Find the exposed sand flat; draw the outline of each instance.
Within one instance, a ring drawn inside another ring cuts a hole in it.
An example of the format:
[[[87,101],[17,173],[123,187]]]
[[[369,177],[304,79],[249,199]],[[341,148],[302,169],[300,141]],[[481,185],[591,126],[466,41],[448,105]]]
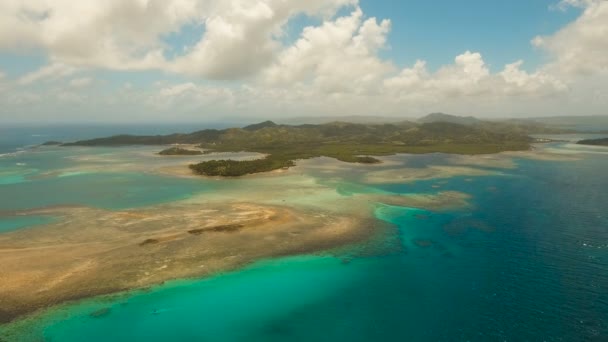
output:
[[[448,191],[435,194],[418,194],[396,195],[360,195],[371,201],[389,205],[411,207],[437,211],[442,210],[465,209],[470,208],[471,204],[469,203],[470,195],[464,193],[453,191]]]
[[[80,206],[42,208],[30,210],[0,212],[0,216],[31,215],[49,215],[58,218],[53,223],[0,234],[0,322],[5,322],[66,301],[146,287],[174,279],[205,276],[234,269],[258,260],[277,256],[338,250],[348,246],[348,252],[381,253],[401,246],[396,238],[389,244],[395,228],[374,218],[373,211],[378,204],[413,207],[431,210],[447,210],[470,207],[468,195],[456,192],[397,195],[364,186],[352,193],[339,191],[340,179],[328,184],[308,175],[299,166],[292,169],[231,179],[216,179],[222,183],[221,191],[199,194],[179,202],[131,210],[111,211]],[[462,166],[432,166],[424,169],[404,168],[382,170],[366,165],[347,165],[359,168],[370,183],[400,182],[449,177],[457,175],[475,176],[493,174],[497,172],[463,165],[508,166],[506,162],[486,157],[483,161],[461,159]],[[195,177],[186,166],[188,159],[168,158],[168,163],[117,163],[104,166],[101,160],[82,164],[71,169],[55,170],[59,173],[136,170],[182,177]],[[345,163],[330,160],[325,163],[327,168]]]
[[[553,151],[546,149],[538,149],[540,150],[522,151],[506,152],[502,152],[501,155],[517,158],[530,159],[544,161],[576,161],[582,159],[573,153],[568,153],[568,150],[557,150]]]
[[[240,267],[255,260],[276,256],[322,251],[364,241],[376,234],[386,233],[391,228],[371,219],[368,212],[361,215],[337,215],[333,213],[297,211],[286,207],[239,203],[231,203],[210,207],[184,204],[161,206],[153,208],[115,212],[86,208],[51,208],[31,212],[62,215],[59,223],[0,234],[0,322],[6,322],[22,315],[69,300],[148,286],[172,279],[203,276]]]
[[[467,166],[488,168],[505,169],[513,169],[517,167],[516,163],[514,162],[512,158],[505,154],[499,153],[501,154],[481,155],[477,155],[473,156],[467,155],[450,155],[448,160],[451,165],[462,165]]]
[[[132,210],[110,211],[85,207],[54,207],[0,213],[4,216],[19,215],[52,215],[58,218],[56,223],[0,234],[0,322],[5,322],[40,309],[70,300],[149,286],[173,279],[204,276],[236,268],[260,259],[278,256],[326,251],[353,245],[362,253],[385,253],[388,249],[399,248],[401,244],[386,245],[387,235],[393,235],[395,228],[373,218],[373,209],[379,204],[385,204],[439,210],[468,207],[468,195],[456,192],[405,195],[375,194],[341,195],[332,188],[317,183],[313,178],[292,174],[279,177],[259,177],[238,180],[239,185],[210,196],[205,194],[171,204]]]
[[[174,145],[161,145],[163,146],[139,147],[127,147],[115,148],[113,152],[109,153],[90,154],[70,156],[66,158],[78,164],[74,166],[52,169],[31,177],[37,179],[59,177],[78,174],[95,173],[136,172],[140,172],[173,176],[182,177],[196,177],[187,166],[209,160],[218,159],[249,160],[262,158],[266,155],[257,153],[243,152],[232,153],[228,152],[216,152],[207,154],[190,156],[186,155],[174,156],[162,156],[157,153]],[[179,145],[184,148],[202,150],[194,145]]]
[[[457,176],[482,176],[499,174],[499,172],[490,170],[463,166],[454,166],[435,165],[423,168],[402,168],[368,172],[363,179],[364,182],[372,184],[382,184],[416,182],[414,181],[449,178]]]

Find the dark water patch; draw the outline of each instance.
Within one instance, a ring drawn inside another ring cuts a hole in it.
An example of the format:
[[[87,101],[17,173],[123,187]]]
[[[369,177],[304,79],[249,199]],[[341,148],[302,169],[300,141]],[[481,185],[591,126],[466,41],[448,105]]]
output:
[[[45,179],[18,184],[4,185],[2,189],[3,196],[0,197],[0,208],[7,210],[16,210],[75,203],[107,209],[120,209],[147,206],[182,199],[195,194],[215,190],[216,185],[200,180],[171,178],[145,174],[125,173],[110,173],[106,174],[85,174],[69,177]]]
[[[437,243],[431,239],[412,239],[412,242],[415,246],[423,248],[428,248],[433,246]]]
[[[19,216],[9,215],[3,216],[0,211],[0,233],[4,233],[15,230],[43,225],[52,223],[56,221],[56,218],[51,216],[43,216],[35,215]]]
[[[152,290],[132,300],[128,307],[114,309],[105,319],[89,320],[78,315],[45,326],[47,337],[62,340],[140,340],[157,341],[171,339],[253,341],[605,341],[608,337],[608,193],[607,160],[588,158],[572,164],[521,160],[512,177],[476,177],[472,183],[464,177],[453,177],[442,188],[471,194],[473,207],[463,212],[431,212],[417,209],[383,206],[378,209],[377,216],[397,227],[398,251],[380,256],[360,254],[347,257],[351,261],[346,267],[341,260],[307,261],[274,268],[267,265],[174,289]],[[378,189],[393,193],[426,192],[436,183],[429,181],[403,185],[381,185]],[[178,309],[155,316],[149,314],[154,307],[174,307]],[[416,240],[434,241],[431,247],[416,247]],[[447,226],[453,228],[459,234],[451,234]]]
[[[241,224],[229,224],[227,225],[221,225],[204,228],[188,230],[188,233],[194,235],[200,235],[206,232],[225,232],[229,233],[233,232],[237,232],[244,228],[245,226]]]
[[[145,240],[140,243],[139,242],[139,246],[144,247],[144,246],[153,245],[159,244],[161,242],[157,239],[154,239],[150,238]]]
[[[102,318],[109,315],[111,312],[111,308],[101,308],[101,309],[94,311],[89,314],[90,317],[95,318]]]

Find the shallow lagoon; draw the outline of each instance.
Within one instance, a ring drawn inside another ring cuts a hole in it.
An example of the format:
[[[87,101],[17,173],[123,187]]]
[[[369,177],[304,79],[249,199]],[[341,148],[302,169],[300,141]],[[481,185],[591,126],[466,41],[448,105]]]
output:
[[[0,327],[0,337],[10,340],[39,340],[42,335],[50,341],[106,340],[127,341],[144,339],[150,341],[180,340],[230,341],[339,340],[563,340],[600,339],[608,334],[608,194],[597,189],[608,189],[608,179],[603,172],[608,165],[608,157],[576,150],[578,163],[516,159],[517,168],[505,170],[499,175],[451,177],[396,184],[363,184],[367,167],[354,169],[350,165],[326,161],[316,166],[308,161],[295,171],[314,178],[319,183],[333,186],[344,196],[373,192],[406,194],[449,190],[462,191],[473,195],[471,210],[434,212],[411,208],[379,205],[375,213],[377,218],[397,225],[403,250],[397,254],[354,258],[347,254],[334,256],[309,256],[262,261],[245,269],[202,280],[174,281],[152,289],[71,304],[10,327]],[[200,193],[221,191],[224,182],[199,179],[180,179],[151,175],[115,173],[59,177],[3,186],[2,190],[13,187],[14,194],[28,194],[22,200],[1,202],[1,209],[23,208],[36,194],[25,186],[49,183],[48,190],[65,188],[67,181],[90,185],[99,176],[100,187],[117,196],[126,188],[143,189],[123,198],[87,199],[99,192],[61,193],[59,202],[41,198],[30,203],[65,204],[71,200],[111,208],[147,205],[145,201],[170,201]],[[404,166],[421,168],[447,162],[445,155],[391,157],[385,168]],[[568,146],[553,144],[551,148],[573,153]],[[238,181],[240,187],[248,181]]]

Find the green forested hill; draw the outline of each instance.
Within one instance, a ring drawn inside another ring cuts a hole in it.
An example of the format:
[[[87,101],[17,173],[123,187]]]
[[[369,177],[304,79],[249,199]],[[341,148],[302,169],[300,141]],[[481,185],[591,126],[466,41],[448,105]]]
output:
[[[294,160],[323,156],[335,158],[344,162],[371,163],[379,162],[374,158],[368,157],[400,153],[423,153],[438,152],[468,154],[492,153],[509,150],[523,150],[529,148],[530,138],[523,132],[511,129],[507,126],[497,128],[493,125],[489,127],[475,126],[445,122],[385,124],[360,124],[337,122],[319,125],[278,125],[270,121],[241,128],[232,128],[221,130],[204,130],[188,134],[174,134],[162,136],[137,136],[125,135],[81,141],[64,145],[105,146],[132,145],[197,144],[208,150],[230,152],[242,151],[257,152],[267,154],[267,158],[256,161],[220,161],[206,162],[192,166],[193,171],[208,175],[235,176],[292,166]]]
[[[578,141],[577,144],[585,145],[602,146],[608,146],[608,138],[602,138],[598,139],[590,139]]]

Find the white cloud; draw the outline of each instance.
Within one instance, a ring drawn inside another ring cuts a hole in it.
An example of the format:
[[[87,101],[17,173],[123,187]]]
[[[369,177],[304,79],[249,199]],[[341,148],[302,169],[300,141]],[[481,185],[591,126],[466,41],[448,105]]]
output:
[[[563,83],[550,75],[540,71],[531,74],[521,69],[523,61],[518,61],[508,65],[499,73],[491,74],[480,53],[467,51],[456,57],[453,64],[441,68],[435,73],[428,72],[425,61],[417,61],[413,67],[403,69],[399,75],[384,80],[384,86],[387,91],[404,99],[428,102],[434,102],[449,98],[468,97],[490,97],[521,96],[535,97],[558,93],[567,89]]]
[[[270,63],[281,47],[276,38],[282,34],[281,29],[291,17],[299,13],[305,13],[312,15],[333,14],[339,8],[357,2],[352,0],[315,0],[309,1],[291,0],[231,1],[224,0],[213,6],[205,20],[205,33],[201,40],[184,56],[177,58],[170,68],[179,72],[190,74],[194,74],[213,79],[232,79],[253,74]]]
[[[394,69],[391,63],[383,61],[377,56],[378,50],[386,44],[386,36],[390,29],[390,21],[386,20],[379,23],[374,17],[363,21],[363,13],[359,7],[349,16],[338,18],[334,21],[326,21],[321,26],[305,28],[300,39],[292,46],[284,50],[280,55],[277,62],[264,71],[262,81],[271,86],[281,86],[297,83],[311,83],[315,87],[327,93],[354,92],[362,92],[369,91],[371,86],[377,84],[379,80]]]
[[[0,93],[2,93],[8,89],[8,85],[5,79],[6,77],[5,73],[1,70],[0,71]]]
[[[161,1],[157,0],[146,1],[140,0],[75,1],[65,0],[5,0],[0,3],[0,48],[22,49],[27,48],[41,48],[47,51],[51,59],[60,63],[82,66],[94,66],[120,70],[129,69],[145,69],[159,67],[163,61],[162,50],[159,38],[163,34],[177,30],[190,20],[194,19],[193,14],[200,13],[195,2],[188,0]]]
[[[560,4],[564,4],[580,6],[585,8],[581,16],[572,23],[566,26],[551,36],[537,36],[532,40],[532,44],[548,52],[554,60],[545,67],[551,72],[556,74],[567,75],[591,74],[608,71],[608,1],[588,0],[566,0]]]
[[[169,85],[160,88],[157,93],[150,94],[146,102],[153,108],[159,110],[186,110],[190,111],[195,110],[199,110],[203,113],[207,106],[223,106],[224,111],[227,105],[233,105],[233,93],[231,89],[220,87],[210,87],[189,82],[177,84]]]
[[[192,91],[197,89],[197,87],[194,83],[190,82],[186,83],[184,83],[170,86],[163,88],[159,92],[162,97],[167,98],[173,98],[178,97],[184,94]]]
[[[22,85],[26,85],[46,80],[55,80],[72,75],[78,70],[72,66],[56,63],[58,64],[51,64],[44,66],[37,70],[29,73],[19,78],[18,83]]]
[[[570,7],[574,7],[583,8],[588,6],[594,3],[595,2],[602,1],[604,0],[561,0],[560,2],[555,5],[550,6],[550,8],[555,8],[560,10],[565,11]]]
[[[239,78],[255,72],[270,62],[280,46],[277,40],[282,28],[290,17],[302,13],[310,15],[332,15],[340,8],[357,0],[261,0],[254,2],[247,0],[132,0],[81,1],[63,0],[3,0],[0,4],[0,49],[44,49],[54,63],[121,70],[146,70],[153,69],[171,71],[213,79]],[[204,34],[194,46],[183,46],[181,50],[186,52],[169,61],[165,56],[170,49],[162,38],[171,33],[178,33],[184,26],[204,24]]]
[[[130,112],[130,117],[218,115],[233,114],[271,117],[281,115],[417,115],[433,111],[505,116],[529,111],[554,114],[582,113],[581,107],[597,114],[605,111],[608,61],[608,1],[588,0],[564,0],[559,4],[563,9],[575,5],[584,9],[579,18],[552,35],[534,38],[534,44],[550,55],[549,63],[534,70],[525,70],[521,60],[505,65],[498,73],[491,70],[479,51],[466,51],[441,68],[432,71],[423,59],[406,68],[397,68],[392,61],[381,58],[381,51],[388,48],[387,40],[392,21],[366,17],[355,0],[109,0],[105,1],[33,0],[5,0],[0,2],[0,50],[34,48],[48,52],[49,65],[22,76],[15,81],[0,77],[1,102],[13,105],[0,110],[4,112],[34,108],[43,112],[54,105],[59,113],[77,102],[83,112]],[[93,94],[92,78],[75,76],[88,68],[103,68],[119,70],[158,70],[184,74],[178,81],[163,78],[148,88],[128,83],[115,85],[100,78]],[[281,43],[286,25],[290,19],[302,13],[320,18],[320,24],[304,28],[295,41],[287,46]],[[191,26],[202,26],[205,30],[192,46],[178,47],[177,57],[162,38]],[[37,93],[28,92],[31,88],[23,86],[46,83]],[[339,10],[347,9],[351,12],[336,17]],[[236,82],[213,81],[219,79],[240,79]]]
[[[69,83],[69,85],[74,88],[83,88],[87,87],[92,84],[93,80],[92,78],[88,77],[82,77],[84,78],[80,78],[72,79]]]
[[[541,96],[555,94],[568,90],[567,84],[547,72],[541,71],[537,71],[531,74],[521,69],[524,61],[520,60],[516,62],[505,66],[504,70],[499,73],[499,75],[505,83],[503,90],[506,95],[512,95],[527,94],[535,96]]]
[[[70,91],[61,90],[56,92],[55,97],[58,101],[70,104],[82,103],[86,100],[86,96],[82,94],[76,92]]]

